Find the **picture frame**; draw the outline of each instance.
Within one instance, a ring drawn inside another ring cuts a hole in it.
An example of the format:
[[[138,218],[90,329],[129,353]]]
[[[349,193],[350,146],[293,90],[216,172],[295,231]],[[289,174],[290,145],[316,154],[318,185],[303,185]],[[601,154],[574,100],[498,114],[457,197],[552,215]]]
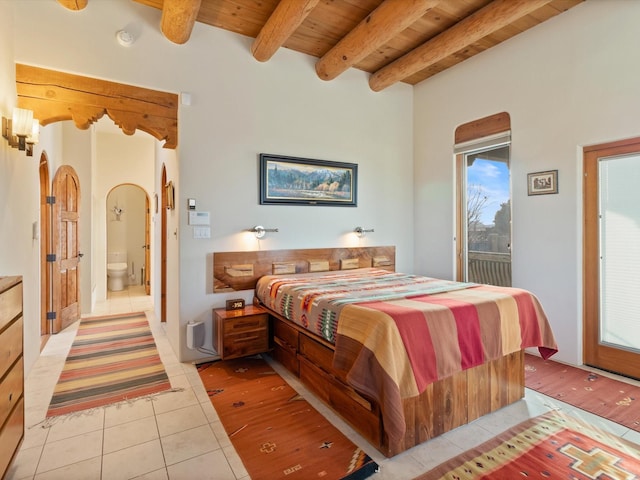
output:
[[[338,162],[261,153],[259,157],[260,185],[259,192],[261,205],[282,205],[346,206],[357,207],[357,181],[358,165],[353,163]]]
[[[557,194],[558,192],[558,170],[549,170],[547,171],[535,172],[527,174],[528,184],[528,196],[534,195]]]

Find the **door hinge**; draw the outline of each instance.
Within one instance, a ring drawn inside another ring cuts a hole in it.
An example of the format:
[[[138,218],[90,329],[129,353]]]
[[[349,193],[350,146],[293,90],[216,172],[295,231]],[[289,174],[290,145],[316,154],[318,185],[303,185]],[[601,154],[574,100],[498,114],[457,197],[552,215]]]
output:
[[[46,199],[46,203],[49,204],[55,204],[56,202],[56,197],[54,196],[47,196]]]
[[[49,262],[55,262],[56,260],[56,254],[47,254],[46,257],[46,261]]]
[[[54,320],[58,317],[57,316],[55,311],[50,311],[52,312],[47,312],[46,315],[47,320]]]

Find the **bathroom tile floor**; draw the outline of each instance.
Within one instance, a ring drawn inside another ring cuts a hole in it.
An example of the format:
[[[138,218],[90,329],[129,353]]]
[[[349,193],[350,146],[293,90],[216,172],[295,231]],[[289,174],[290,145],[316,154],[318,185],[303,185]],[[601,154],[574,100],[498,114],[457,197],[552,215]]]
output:
[[[243,480],[249,477],[211,405],[193,363],[179,363],[165,335],[165,327],[154,316],[151,297],[144,295],[143,287],[132,287],[122,292],[110,292],[108,300],[95,308],[93,315],[100,315],[145,310],[161,357],[173,386],[183,390],[159,395],[152,400],[142,399],[62,418],[45,429],[42,424],[52,393],[77,329],[77,323],[50,339],[27,378],[25,388],[26,414],[25,440],[6,478],[11,480],[24,479],[53,480],[130,479],[190,479]],[[500,432],[526,419],[553,409],[565,411],[640,444],[640,434],[626,428],[527,389],[523,400],[390,459],[385,458],[304,389],[300,383],[277,364],[273,367],[353,441],[360,446],[380,464],[380,472],[371,477],[378,480],[396,480],[411,479],[447,459],[491,438]]]

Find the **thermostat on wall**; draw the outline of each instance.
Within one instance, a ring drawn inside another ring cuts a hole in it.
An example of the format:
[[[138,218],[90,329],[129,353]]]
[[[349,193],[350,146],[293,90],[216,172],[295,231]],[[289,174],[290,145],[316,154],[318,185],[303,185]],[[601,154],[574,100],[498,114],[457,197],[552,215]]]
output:
[[[194,211],[188,211],[189,216],[188,217],[189,225],[210,225],[210,212]]]

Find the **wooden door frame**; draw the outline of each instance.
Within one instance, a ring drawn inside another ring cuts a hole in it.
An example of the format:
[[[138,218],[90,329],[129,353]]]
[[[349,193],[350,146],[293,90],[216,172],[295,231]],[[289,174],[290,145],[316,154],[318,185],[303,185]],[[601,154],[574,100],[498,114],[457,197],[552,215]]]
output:
[[[146,295],[150,295],[151,263],[150,249],[151,237],[150,233],[151,227],[151,211],[149,195],[145,193],[145,261],[144,276],[143,280]]]
[[[41,351],[46,343],[51,333],[51,328],[47,315],[51,307],[51,264],[47,260],[47,256],[51,251],[51,205],[47,200],[51,195],[50,191],[51,187],[47,154],[43,151],[40,156],[39,171],[40,193],[40,224],[39,228],[40,246],[40,313]]]
[[[508,112],[502,112],[459,125],[454,132],[454,144],[457,145],[510,131],[511,130],[510,115]],[[456,277],[456,281],[465,281],[464,276],[464,263],[463,253],[466,247],[464,243],[466,240],[465,230],[466,216],[466,206],[463,200],[462,190],[465,185],[463,180],[464,162],[464,153],[455,154],[456,190],[456,203],[455,210],[456,214],[455,253],[456,257],[455,261]]]
[[[584,170],[583,183],[583,364],[640,379],[640,363],[629,360],[631,355],[640,355],[599,344],[600,304],[600,293],[599,274],[600,270],[599,251],[599,193],[598,160],[602,158],[640,152],[640,137],[630,139],[583,147],[583,166]]]
[[[166,322],[167,314],[167,248],[168,240],[167,236],[168,232],[167,215],[168,204],[165,185],[167,184],[167,176],[166,167],[163,163],[161,174],[161,199],[161,275],[160,298],[160,322]]]

